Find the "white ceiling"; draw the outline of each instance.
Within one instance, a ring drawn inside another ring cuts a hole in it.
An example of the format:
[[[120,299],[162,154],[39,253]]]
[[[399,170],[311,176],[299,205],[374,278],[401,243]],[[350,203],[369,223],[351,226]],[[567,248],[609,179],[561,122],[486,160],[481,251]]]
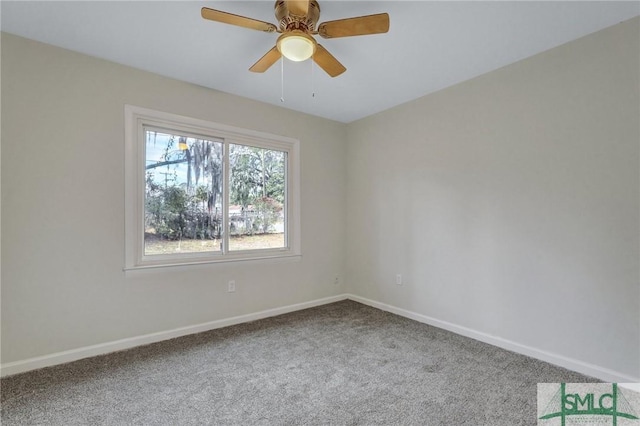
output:
[[[509,2],[405,1],[342,1],[320,0],[321,13],[320,22],[387,11],[390,16],[390,31],[386,34],[326,40],[318,39],[348,70],[333,80],[309,61],[301,63],[284,62],[284,102],[281,102],[281,62],[277,63],[264,74],[251,73],[247,69],[276,43],[277,34],[264,33],[205,20],[200,17],[200,8],[204,6],[275,23],[272,1],[167,1],[161,2],[97,1],[0,1],[1,27],[4,31],[199,85],[343,122],[349,122],[450,86],[639,15],[640,2],[513,1]]]

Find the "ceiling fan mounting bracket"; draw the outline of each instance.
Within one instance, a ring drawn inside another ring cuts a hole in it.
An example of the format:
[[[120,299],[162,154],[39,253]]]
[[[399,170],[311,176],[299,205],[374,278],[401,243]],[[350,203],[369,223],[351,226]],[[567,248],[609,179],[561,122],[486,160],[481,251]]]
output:
[[[306,32],[313,32],[320,16],[320,8],[317,0],[310,0],[306,16],[299,16],[291,12],[288,7],[286,1],[282,0],[277,0],[275,3],[275,15],[280,27],[281,32],[285,32],[291,30],[300,30]]]

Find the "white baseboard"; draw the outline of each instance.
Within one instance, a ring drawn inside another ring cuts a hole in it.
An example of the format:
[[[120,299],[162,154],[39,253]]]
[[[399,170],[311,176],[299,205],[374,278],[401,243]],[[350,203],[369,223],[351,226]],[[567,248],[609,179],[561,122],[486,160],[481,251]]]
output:
[[[640,378],[629,376],[619,372],[560,355],[531,347],[455,324],[440,320],[390,305],[365,298],[351,294],[345,296],[351,300],[382,310],[392,313],[423,323],[443,329],[517,353],[547,362],[589,376],[611,383],[640,383]]]
[[[50,366],[66,363],[90,357],[118,351],[187,335],[253,321],[344,300],[348,297],[343,294],[302,303],[266,310],[250,314],[243,315],[175,329],[89,346],[13,362],[0,364],[0,376],[3,377]]]
[[[607,382],[618,383],[640,383],[640,378],[633,377],[605,368],[528,346],[414,312],[352,294],[344,294],[258,312],[160,332],[79,348],[24,360],[0,364],[0,376],[7,376],[46,367],[70,362],[89,357],[105,354],[187,335],[257,320],[348,299],[382,310],[446,330],[514,352],[557,365]]]

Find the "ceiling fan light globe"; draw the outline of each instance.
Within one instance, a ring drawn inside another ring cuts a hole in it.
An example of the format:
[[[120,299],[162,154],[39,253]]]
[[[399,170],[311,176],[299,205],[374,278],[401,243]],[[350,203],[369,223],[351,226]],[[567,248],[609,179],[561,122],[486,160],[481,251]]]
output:
[[[312,37],[300,31],[296,31],[292,34],[288,33],[283,34],[277,41],[277,47],[281,54],[289,60],[297,62],[304,61],[313,56],[316,50],[316,42]]]

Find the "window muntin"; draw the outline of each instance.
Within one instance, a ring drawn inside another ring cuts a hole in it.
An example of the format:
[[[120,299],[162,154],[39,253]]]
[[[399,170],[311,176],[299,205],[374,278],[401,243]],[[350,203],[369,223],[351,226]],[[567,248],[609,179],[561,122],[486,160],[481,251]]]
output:
[[[126,188],[126,262],[125,269],[283,257],[298,257],[300,253],[299,182],[299,141],[292,139],[131,106],[125,106],[126,141],[125,170]]]

